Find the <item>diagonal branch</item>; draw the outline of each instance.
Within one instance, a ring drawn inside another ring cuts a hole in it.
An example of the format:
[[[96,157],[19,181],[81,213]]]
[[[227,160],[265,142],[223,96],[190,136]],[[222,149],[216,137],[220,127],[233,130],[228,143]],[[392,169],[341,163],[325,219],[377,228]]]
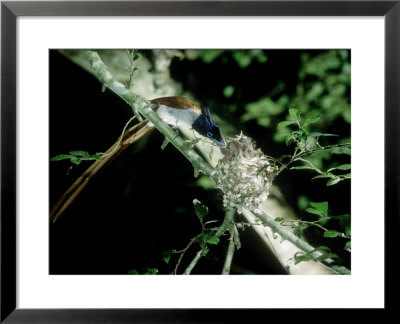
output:
[[[177,148],[193,165],[195,169],[202,172],[207,175],[211,175],[213,168],[208,164],[192,149],[190,145],[187,145],[181,137],[177,136],[175,132],[155,113],[148,102],[128,89],[122,84],[114,79],[101,59],[96,51],[91,51],[87,50],[87,56],[93,71],[103,84],[128,103],[131,107],[136,109],[146,118]]]
[[[271,217],[264,213],[260,212],[249,211],[243,208],[243,213],[253,215],[262,221],[264,225],[266,225],[271,228],[272,231],[278,233],[284,239],[290,242],[298,248],[316,258],[317,258],[323,254],[317,250],[305,241],[298,237],[289,230],[285,228]],[[320,261],[331,268],[335,273],[340,274],[350,274],[350,272],[347,268],[343,267],[331,267],[334,262],[332,259],[325,259]]]

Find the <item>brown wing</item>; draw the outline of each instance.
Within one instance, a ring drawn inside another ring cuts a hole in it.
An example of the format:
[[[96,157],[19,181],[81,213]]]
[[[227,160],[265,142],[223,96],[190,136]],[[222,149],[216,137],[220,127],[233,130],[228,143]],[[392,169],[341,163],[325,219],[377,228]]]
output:
[[[173,108],[180,109],[184,109],[191,108],[195,110],[200,114],[202,112],[200,107],[195,103],[189,99],[184,97],[178,96],[173,96],[169,97],[163,97],[150,100],[151,103],[154,104],[164,105]]]

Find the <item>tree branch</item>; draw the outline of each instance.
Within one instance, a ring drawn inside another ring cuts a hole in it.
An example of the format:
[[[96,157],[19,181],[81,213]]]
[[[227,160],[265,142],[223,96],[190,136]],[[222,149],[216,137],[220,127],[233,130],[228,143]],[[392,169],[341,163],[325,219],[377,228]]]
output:
[[[195,169],[202,172],[207,175],[211,176],[213,168],[204,161],[190,146],[186,144],[182,138],[178,137],[174,131],[155,113],[148,102],[128,89],[122,84],[115,80],[99,56],[97,52],[93,51],[87,51],[87,56],[93,71],[103,84],[128,103],[131,107],[135,107],[141,114],[154,124],[154,125],[178,150],[191,162]]]
[[[271,217],[264,213],[257,213],[253,211],[251,212],[243,208],[243,213],[245,214],[249,213],[250,215],[255,216],[262,221],[264,225],[266,225],[271,228],[272,231],[278,233],[283,239],[287,240],[304,252],[309,253],[312,257],[316,258],[322,255],[322,253],[314,250],[316,249],[305,241],[295,235],[289,230],[285,228]],[[351,273],[347,268],[343,267],[331,266],[335,262],[331,259],[325,259],[320,262],[330,267],[335,273],[342,274],[349,274]]]
[[[236,210],[235,208],[229,207],[226,211],[223,223],[222,224],[217,230],[214,236],[219,237],[227,230],[233,225],[234,215],[235,217]],[[187,274],[186,275],[190,274],[193,269],[200,259],[205,254],[202,249],[197,252],[197,253],[194,258],[189,265],[185,270],[183,274]]]
[[[196,255],[189,265],[185,270],[183,274],[185,275],[189,275],[198,262],[202,256],[203,252],[203,248],[196,253]]]
[[[231,229],[231,236],[229,240],[229,244],[222,272],[223,275],[229,275],[234,253],[235,251],[235,241],[234,237],[237,233],[236,225],[234,224],[232,224]]]

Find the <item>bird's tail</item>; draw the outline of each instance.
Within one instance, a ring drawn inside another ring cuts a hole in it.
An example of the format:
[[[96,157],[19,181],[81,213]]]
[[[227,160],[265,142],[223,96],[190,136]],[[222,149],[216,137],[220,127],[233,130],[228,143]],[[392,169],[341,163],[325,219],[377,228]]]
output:
[[[151,125],[148,125],[148,121],[144,120],[130,128],[122,134],[121,138],[108,149],[103,155],[101,160],[96,161],[78,178],[60,198],[51,209],[50,214],[50,220],[54,223],[62,216],[65,211],[73,202],[80,193],[94,176],[101,171],[114,159],[130,145],[134,143],[152,131],[155,127]]]

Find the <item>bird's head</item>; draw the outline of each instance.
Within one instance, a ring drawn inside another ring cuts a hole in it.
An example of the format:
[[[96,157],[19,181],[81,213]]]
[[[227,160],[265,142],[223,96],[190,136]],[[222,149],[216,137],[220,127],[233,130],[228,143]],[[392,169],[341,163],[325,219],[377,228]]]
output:
[[[215,142],[222,147],[225,147],[225,144],[221,136],[219,128],[212,119],[209,110],[203,106],[201,106],[202,113],[195,121],[192,126],[197,132]]]

